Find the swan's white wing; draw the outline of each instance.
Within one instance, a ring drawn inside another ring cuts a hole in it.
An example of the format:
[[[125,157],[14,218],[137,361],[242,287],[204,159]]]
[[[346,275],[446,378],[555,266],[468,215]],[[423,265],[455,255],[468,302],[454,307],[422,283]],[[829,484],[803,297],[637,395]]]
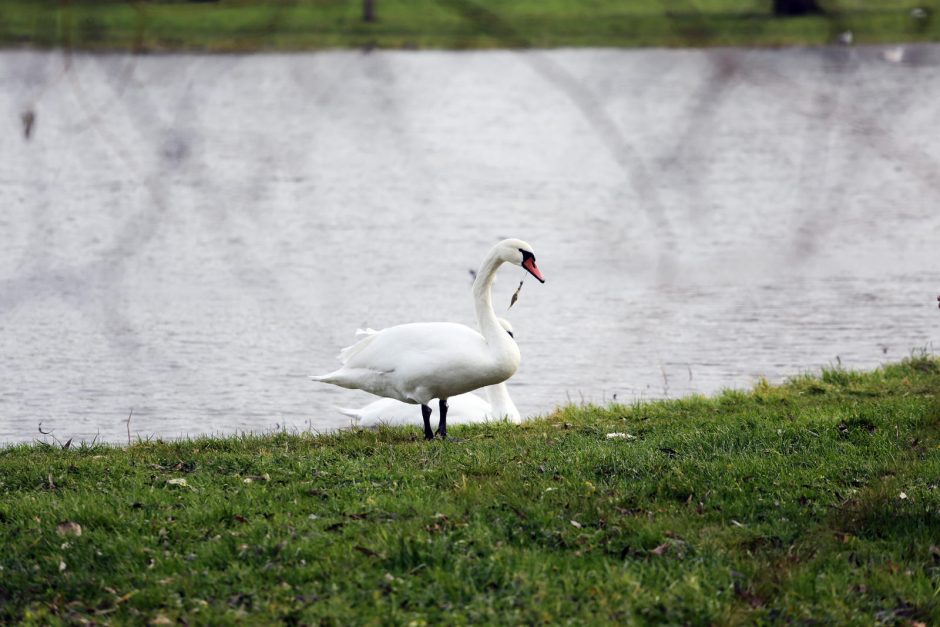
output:
[[[343,365],[338,371],[311,378],[344,387],[359,389],[378,395],[411,403],[428,403],[432,398],[451,397],[502,381],[511,376],[518,362],[509,362],[510,369],[494,360],[487,342],[480,333],[464,325],[440,322],[436,323],[415,323],[386,328],[366,337],[341,351],[340,356]]]
[[[361,340],[341,350],[337,358],[348,368],[367,368],[384,372],[392,370],[402,363],[403,354],[418,359],[427,359],[442,355],[463,355],[469,358],[485,359],[485,340],[479,333],[463,324],[443,323],[416,323],[394,326],[376,331],[372,329],[357,329],[356,336],[363,336]]]
[[[347,368],[367,368],[380,371],[390,371],[400,368],[404,362],[411,360],[416,362],[446,358],[452,360],[473,360],[483,364],[489,361],[484,338],[480,333],[464,325],[453,323],[414,323],[389,327],[366,336],[355,344],[344,349],[341,353],[341,359]]]

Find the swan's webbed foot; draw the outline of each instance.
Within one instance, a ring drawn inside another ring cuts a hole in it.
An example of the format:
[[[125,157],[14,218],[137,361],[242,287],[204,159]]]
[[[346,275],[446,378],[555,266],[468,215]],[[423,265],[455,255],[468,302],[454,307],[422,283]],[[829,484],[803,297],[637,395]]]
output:
[[[434,440],[434,434],[431,428],[430,423],[430,418],[432,411],[430,407],[426,405],[422,404],[421,407],[423,419],[424,427],[424,435],[426,440]]]

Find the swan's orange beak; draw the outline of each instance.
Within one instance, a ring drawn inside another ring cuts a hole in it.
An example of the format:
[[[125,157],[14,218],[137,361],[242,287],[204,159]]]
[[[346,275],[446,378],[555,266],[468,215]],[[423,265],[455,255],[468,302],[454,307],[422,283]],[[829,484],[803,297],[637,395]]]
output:
[[[543,284],[545,280],[542,276],[540,271],[536,265],[535,261],[533,257],[527,257],[522,263],[522,267],[526,269],[530,273],[538,280]]]

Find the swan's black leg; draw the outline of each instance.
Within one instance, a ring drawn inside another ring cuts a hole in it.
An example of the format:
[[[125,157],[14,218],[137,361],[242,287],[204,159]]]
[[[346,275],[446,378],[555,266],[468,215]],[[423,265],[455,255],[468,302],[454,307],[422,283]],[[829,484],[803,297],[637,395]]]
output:
[[[448,408],[447,399],[442,398],[439,402],[439,425],[437,431],[441,438],[446,439],[447,435],[446,428],[446,419]]]
[[[432,411],[430,407],[426,405],[422,404],[421,407],[423,419],[425,439],[427,440],[431,440],[434,438],[434,434],[431,429],[430,422],[430,418]]]

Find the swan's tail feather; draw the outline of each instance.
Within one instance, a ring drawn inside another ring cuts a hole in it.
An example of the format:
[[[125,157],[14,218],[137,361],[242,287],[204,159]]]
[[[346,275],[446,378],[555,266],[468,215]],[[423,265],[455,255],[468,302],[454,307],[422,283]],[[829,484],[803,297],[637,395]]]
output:
[[[370,336],[379,332],[371,328],[368,327],[364,329],[360,328],[355,331],[355,336]]]
[[[334,406],[334,409],[341,414],[356,419],[360,419],[360,415],[359,410],[355,409]]]
[[[362,351],[373,341],[377,334],[373,333],[365,336],[364,338],[354,344],[344,348],[339,352],[338,359],[344,364],[348,363],[350,359]]]

